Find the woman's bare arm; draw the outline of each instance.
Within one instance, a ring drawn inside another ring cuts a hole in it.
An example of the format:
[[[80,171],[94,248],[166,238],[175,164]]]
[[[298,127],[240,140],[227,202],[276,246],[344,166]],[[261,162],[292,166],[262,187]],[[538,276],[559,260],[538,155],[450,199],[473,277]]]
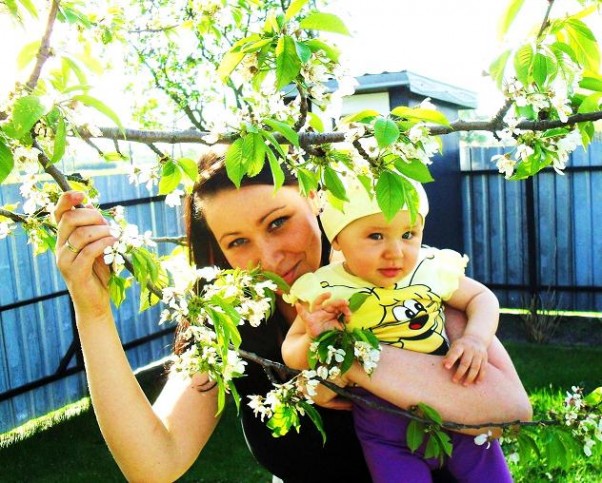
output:
[[[483,381],[466,387],[452,382],[452,374],[443,365],[443,357],[409,351],[388,346],[382,346],[381,359],[375,372],[369,377],[357,363],[348,373],[348,379],[384,399],[402,408],[408,408],[420,402],[426,403],[439,411],[444,420],[468,424],[492,423],[520,420],[529,420],[532,416],[532,411],[528,396],[508,355],[499,340],[495,338],[490,346],[487,374]],[[456,311],[446,310],[448,333],[452,339],[462,332],[465,319],[462,314]],[[482,430],[467,431],[475,435]]]
[[[102,433],[117,463],[129,481],[173,481],[189,468],[212,433],[217,423],[216,415],[216,391],[201,392],[197,390],[198,381],[185,380],[174,377],[170,378],[153,408],[140,387],[132,371],[121,343],[111,311],[107,285],[110,272],[102,260],[103,249],[115,241],[110,234],[108,226],[99,212],[91,208],[73,209],[83,200],[82,193],[68,192],[60,198],[55,213],[59,228],[56,253],[57,262],[72,297],[93,407]],[[80,252],[75,253],[66,246],[67,239]]]

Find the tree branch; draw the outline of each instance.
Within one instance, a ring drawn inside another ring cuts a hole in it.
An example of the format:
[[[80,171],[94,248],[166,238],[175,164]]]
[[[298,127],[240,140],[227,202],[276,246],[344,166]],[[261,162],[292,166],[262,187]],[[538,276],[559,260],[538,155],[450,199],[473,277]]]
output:
[[[50,39],[58,11],[60,0],[51,0],[50,8],[46,25],[46,29],[42,38],[40,47],[36,56],[36,62],[32,72],[26,84],[29,91],[33,91],[36,86],[40,76],[43,65],[51,55],[50,43]]]
[[[196,143],[208,145],[203,139],[210,132],[191,129],[180,131],[147,130],[127,129],[121,130],[115,127],[100,127],[104,139],[121,140],[146,144],[155,143],[177,144]],[[478,131],[496,132],[504,126],[495,118],[484,121],[469,121],[457,120],[448,126],[434,125],[428,125],[431,135],[443,135],[455,132]],[[523,121],[517,124],[516,128],[524,130],[542,131],[563,126],[571,126],[580,122],[594,121],[602,119],[602,111],[575,114],[569,117],[566,122],[559,120],[529,121]],[[299,134],[300,144],[317,145],[342,142],[346,139],[343,132],[330,132],[322,133],[306,132]],[[220,137],[218,144],[229,144],[239,136],[235,132]],[[78,129],[80,137],[87,138],[93,137],[88,134]],[[279,135],[276,135],[278,142],[287,143],[286,139]]]
[[[402,408],[382,404],[369,400],[331,382],[318,377],[321,383],[328,388],[339,395],[357,403],[392,414],[400,415],[427,424],[432,424],[431,420],[421,417],[418,413],[415,407],[408,410],[400,409]],[[514,420],[516,421],[498,422],[487,422],[476,424],[464,424],[448,421],[444,421],[441,426],[446,429],[454,430],[467,429],[477,429],[490,427],[509,428],[517,425],[526,426],[556,426],[563,423],[558,420],[548,420],[526,421]],[[300,374],[301,371],[292,369],[283,364],[267,359],[239,348],[238,353],[245,359],[259,364],[268,374],[275,370],[292,378]]]

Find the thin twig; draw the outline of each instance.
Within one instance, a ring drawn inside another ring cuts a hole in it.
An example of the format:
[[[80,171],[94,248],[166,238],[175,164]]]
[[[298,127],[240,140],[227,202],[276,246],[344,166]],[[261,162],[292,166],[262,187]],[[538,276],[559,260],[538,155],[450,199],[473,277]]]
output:
[[[24,215],[19,214],[6,209],[0,208],[0,217],[3,217],[11,220],[18,223],[23,223],[27,221],[28,217]]]
[[[155,237],[151,238],[151,240],[157,243],[171,243],[184,246],[187,245],[187,239],[184,235],[179,237]]]
[[[548,25],[551,10],[555,2],[555,0],[548,0],[548,6],[538,33],[536,38],[539,39],[543,34],[545,30]]]

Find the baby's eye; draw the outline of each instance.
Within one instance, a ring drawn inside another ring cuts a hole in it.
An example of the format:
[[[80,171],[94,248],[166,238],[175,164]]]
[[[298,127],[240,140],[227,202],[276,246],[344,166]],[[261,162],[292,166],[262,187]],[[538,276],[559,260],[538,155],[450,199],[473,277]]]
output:
[[[402,236],[403,239],[409,240],[413,238],[415,236],[413,232],[407,231],[409,232],[405,232]]]
[[[289,217],[285,216],[284,216],[277,218],[271,222],[268,226],[269,231],[274,230],[280,228],[281,226],[285,224]]]
[[[368,237],[369,239],[376,240],[381,240],[383,239],[383,235],[380,233],[371,233]]]
[[[227,248],[231,249],[232,248],[236,248],[243,245],[247,242],[247,240],[243,238],[238,238],[228,243]]]

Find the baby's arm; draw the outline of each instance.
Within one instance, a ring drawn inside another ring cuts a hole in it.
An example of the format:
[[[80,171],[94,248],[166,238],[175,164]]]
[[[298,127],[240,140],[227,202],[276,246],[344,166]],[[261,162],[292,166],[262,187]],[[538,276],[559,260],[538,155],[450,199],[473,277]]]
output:
[[[487,364],[487,350],[496,332],[499,319],[499,303],[494,293],[482,284],[468,277],[461,277],[458,288],[446,303],[455,308],[466,312],[468,319],[467,325],[462,336],[452,342],[450,349],[443,360],[444,366],[449,370],[458,362],[457,368],[452,378],[454,382],[462,381],[465,386],[482,380],[485,375],[485,368]]]
[[[283,360],[288,367],[299,370],[308,369],[308,352],[313,339],[319,336],[324,331],[343,328],[339,318],[341,314],[348,318],[350,314],[348,302],[344,300],[337,300],[326,303],[330,297],[330,293],[325,293],[315,300],[312,311],[303,303],[295,303],[298,315],[291,326],[281,347]],[[350,402],[340,398],[335,392],[321,384],[316,389],[316,394],[311,397],[316,404],[333,409],[350,409]],[[344,384],[341,382],[331,381],[335,383]]]
[[[346,317],[351,316],[347,300],[339,300],[329,301],[331,293],[324,293],[317,297],[310,309],[307,305],[299,302],[295,304],[298,314],[287,334],[281,349],[284,362],[289,367],[300,370],[308,368],[308,350],[313,340],[323,332],[333,329],[343,329],[342,324],[339,319],[341,314]]]

